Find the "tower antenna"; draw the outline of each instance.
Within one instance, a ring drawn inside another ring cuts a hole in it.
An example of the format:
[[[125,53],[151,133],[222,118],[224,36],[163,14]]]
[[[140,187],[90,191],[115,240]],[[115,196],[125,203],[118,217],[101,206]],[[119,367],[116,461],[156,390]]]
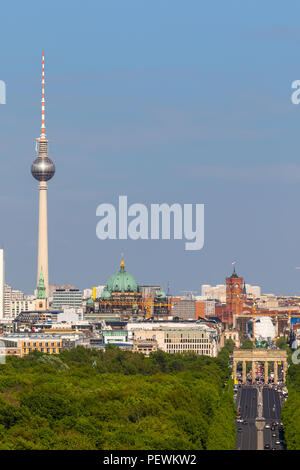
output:
[[[41,106],[42,110],[41,119],[41,134],[40,138],[41,140],[45,140],[46,137],[45,132],[45,64],[44,51],[42,54],[42,95]]]

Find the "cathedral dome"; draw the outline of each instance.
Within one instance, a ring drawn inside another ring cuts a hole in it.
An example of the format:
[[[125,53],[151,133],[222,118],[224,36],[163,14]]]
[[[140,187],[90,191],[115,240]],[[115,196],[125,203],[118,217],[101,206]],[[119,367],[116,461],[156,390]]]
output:
[[[106,288],[110,293],[115,292],[129,292],[136,293],[139,291],[138,284],[135,278],[127,272],[126,273],[123,257],[122,255],[122,260],[120,266],[120,270],[109,278]]]
[[[156,293],[155,297],[159,299],[165,299],[166,297],[166,293],[162,290],[158,290]]]
[[[109,291],[108,292],[107,288],[104,288],[101,296],[102,299],[109,298],[111,297],[111,295]]]

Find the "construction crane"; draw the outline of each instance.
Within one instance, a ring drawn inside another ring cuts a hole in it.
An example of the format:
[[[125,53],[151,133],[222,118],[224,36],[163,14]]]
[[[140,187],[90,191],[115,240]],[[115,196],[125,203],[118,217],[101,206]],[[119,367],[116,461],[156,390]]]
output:
[[[193,298],[193,294],[197,294],[197,291],[187,290],[182,290],[179,292],[183,292],[185,295],[185,297],[189,297],[191,299]]]

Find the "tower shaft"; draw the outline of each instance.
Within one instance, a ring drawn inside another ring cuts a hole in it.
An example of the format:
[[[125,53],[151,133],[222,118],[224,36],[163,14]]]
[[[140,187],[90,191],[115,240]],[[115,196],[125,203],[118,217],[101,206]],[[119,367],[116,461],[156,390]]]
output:
[[[48,268],[48,237],[47,214],[47,181],[41,181],[39,185],[39,216],[38,239],[38,255],[37,278],[37,286],[39,281],[39,277],[42,271],[44,278],[45,290],[46,294],[46,298],[48,298],[49,291]]]

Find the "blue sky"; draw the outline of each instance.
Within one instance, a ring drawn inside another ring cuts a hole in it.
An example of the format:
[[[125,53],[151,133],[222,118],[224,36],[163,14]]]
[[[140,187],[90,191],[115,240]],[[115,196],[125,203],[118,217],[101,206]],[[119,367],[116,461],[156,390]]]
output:
[[[36,279],[38,190],[29,170],[34,156],[34,140],[40,134],[40,92],[41,54],[45,49],[46,71],[46,122],[51,154],[57,169],[55,177],[49,184],[48,199],[50,282],[72,283],[81,288],[105,283],[108,277],[118,269],[121,251],[125,251],[126,268],[143,284],[158,283],[166,287],[169,280],[173,294],[185,290],[199,291],[202,283],[223,283],[234,259],[238,261],[237,270],[249,283],[262,285],[264,292],[300,295],[300,273],[294,268],[300,264],[300,224],[299,209],[300,181],[299,138],[300,107],[291,103],[291,82],[300,78],[300,3],[291,0],[287,6],[281,1],[228,1],[127,0],[54,2],[43,3],[32,1],[6,3],[1,13],[0,79],[7,84],[7,105],[0,105],[0,242],[6,250],[6,281],[16,287],[32,293]],[[121,194],[127,194],[129,203],[205,203],[205,245],[200,252],[186,252],[183,241],[101,241],[96,238],[96,207],[103,202],[116,203]]]

